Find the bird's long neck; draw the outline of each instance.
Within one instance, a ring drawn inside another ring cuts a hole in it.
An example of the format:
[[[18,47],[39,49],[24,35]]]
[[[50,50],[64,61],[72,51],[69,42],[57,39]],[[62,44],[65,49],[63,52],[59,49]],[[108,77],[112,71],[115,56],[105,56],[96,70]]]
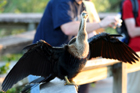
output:
[[[72,47],[76,48],[73,50],[69,50],[75,54],[73,55],[75,55],[80,58],[84,58],[87,57],[87,56],[89,52],[89,45],[87,40],[88,38],[86,30],[86,19],[82,18],[80,24],[79,31],[77,35],[76,41],[73,45],[72,43]]]
[[[83,19],[82,17],[80,24],[79,31],[77,35],[76,43],[79,45],[81,44],[81,45],[85,44],[83,43],[86,42],[88,37],[87,35],[86,28],[86,19]]]

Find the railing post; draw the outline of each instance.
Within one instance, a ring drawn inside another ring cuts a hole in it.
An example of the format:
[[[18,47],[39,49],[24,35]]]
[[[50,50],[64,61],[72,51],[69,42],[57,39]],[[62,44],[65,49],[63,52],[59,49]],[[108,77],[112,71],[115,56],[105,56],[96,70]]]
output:
[[[126,67],[126,63],[122,62],[122,63],[115,64],[113,67],[113,93],[127,93],[127,74]]]
[[[27,31],[32,31],[36,29],[35,24],[36,23],[30,22],[32,23],[28,23],[28,26]]]

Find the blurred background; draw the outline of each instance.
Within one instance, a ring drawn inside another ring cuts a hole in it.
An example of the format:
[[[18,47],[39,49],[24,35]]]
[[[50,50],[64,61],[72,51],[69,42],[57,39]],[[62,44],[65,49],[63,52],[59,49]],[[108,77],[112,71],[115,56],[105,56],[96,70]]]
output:
[[[15,0],[0,0],[0,13],[41,13],[43,12],[45,7],[49,0],[17,0],[19,1]],[[115,12],[115,11],[117,12],[119,8],[119,3],[120,5],[121,0],[92,0],[92,3],[93,1],[98,12]],[[101,7],[98,7],[99,6]]]
[[[44,10],[49,0],[0,0],[0,14],[5,13],[14,13],[18,14],[25,13],[43,13]],[[98,13],[102,13],[119,12],[119,5],[121,1],[122,0],[93,0],[91,1],[95,3],[94,4]],[[26,29],[21,27],[20,29],[19,27],[10,29],[6,28],[0,26],[0,37],[7,36],[5,35],[18,34],[26,31]]]

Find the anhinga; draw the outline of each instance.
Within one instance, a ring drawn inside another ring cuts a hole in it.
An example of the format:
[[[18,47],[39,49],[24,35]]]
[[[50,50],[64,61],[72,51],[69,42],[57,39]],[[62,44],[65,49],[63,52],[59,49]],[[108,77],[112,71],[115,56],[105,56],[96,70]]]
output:
[[[117,59],[123,62],[127,62],[131,63],[138,59],[139,56],[130,48],[125,44],[121,42],[116,38],[115,37],[121,35],[110,35],[106,33],[102,33],[95,36],[89,39],[88,40],[86,29],[86,20],[88,16],[86,12],[82,12],[81,16],[81,20],[79,30],[77,37],[73,38],[69,43],[70,44],[65,45],[62,47],[53,47],[46,42],[42,40],[41,40],[35,44],[30,45],[25,48],[29,50],[18,60],[16,64],[8,74],[2,84],[2,91],[6,91],[12,87],[15,83],[31,74],[34,75],[40,76],[42,77],[30,83],[35,83],[48,82],[56,77],[66,81],[66,84],[73,84],[72,80],[80,71],[84,66],[88,59],[89,59],[100,56],[104,58]]]

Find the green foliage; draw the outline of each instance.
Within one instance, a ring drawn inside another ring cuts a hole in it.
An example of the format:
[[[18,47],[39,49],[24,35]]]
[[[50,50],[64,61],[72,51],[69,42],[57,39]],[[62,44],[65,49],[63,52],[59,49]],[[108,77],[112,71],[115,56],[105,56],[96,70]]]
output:
[[[22,33],[26,31],[24,28],[20,29],[15,29],[17,28],[13,29],[0,28],[0,37],[4,37],[10,35],[16,35]]]
[[[7,4],[7,0],[0,0],[0,12],[1,14],[4,10],[4,6]]]
[[[120,9],[120,5],[122,0],[108,0],[110,3],[111,4],[108,11],[112,12],[116,11],[117,12],[121,11],[118,9]]]
[[[119,11],[120,7],[119,9],[121,1],[122,0],[92,0],[92,1],[94,4],[98,12],[119,12]]]
[[[9,70],[10,63],[11,61],[15,61],[19,60],[20,57],[21,59],[22,54],[8,54],[3,56],[2,56],[0,60],[1,61],[5,61],[6,62],[5,65],[1,66],[0,69],[0,74],[4,74],[8,72],[7,71]]]
[[[49,0],[0,0],[0,13],[10,13],[8,12],[15,13],[34,13],[32,12],[37,13],[42,13],[44,10]],[[92,0],[92,1],[95,5],[96,8],[98,12],[118,12],[119,6],[121,0]]]
[[[109,2],[109,0],[92,0],[92,1],[94,4],[97,11],[98,12],[106,12],[109,8],[111,6]]]
[[[11,61],[15,61],[19,60],[20,57],[21,59],[22,53],[19,54],[8,54],[1,57],[0,58],[1,58],[0,61],[4,61],[8,62],[4,65],[0,67],[0,74],[4,74],[8,72],[6,71],[9,70],[10,63]],[[20,86],[16,86],[8,90],[6,93],[21,93],[19,92],[23,89],[22,88],[24,85]],[[0,91],[0,93],[5,93],[1,91]]]
[[[4,7],[4,11],[2,12],[7,13],[11,12],[14,13],[28,13],[37,12],[35,13],[39,12],[43,12],[45,8],[47,3],[48,3],[49,0],[8,0],[6,5]]]
[[[0,74],[6,74],[9,69],[9,67],[10,63],[8,61],[6,64],[0,67]]]
[[[8,93],[22,93],[20,91],[23,89],[19,86],[20,87],[14,87],[10,89],[7,91],[5,92]],[[0,93],[5,93],[1,91],[0,91]]]
[[[11,54],[3,55],[0,59],[0,61],[4,61],[8,62],[12,61],[16,61],[20,59],[22,55],[22,53],[18,53],[20,54]]]

